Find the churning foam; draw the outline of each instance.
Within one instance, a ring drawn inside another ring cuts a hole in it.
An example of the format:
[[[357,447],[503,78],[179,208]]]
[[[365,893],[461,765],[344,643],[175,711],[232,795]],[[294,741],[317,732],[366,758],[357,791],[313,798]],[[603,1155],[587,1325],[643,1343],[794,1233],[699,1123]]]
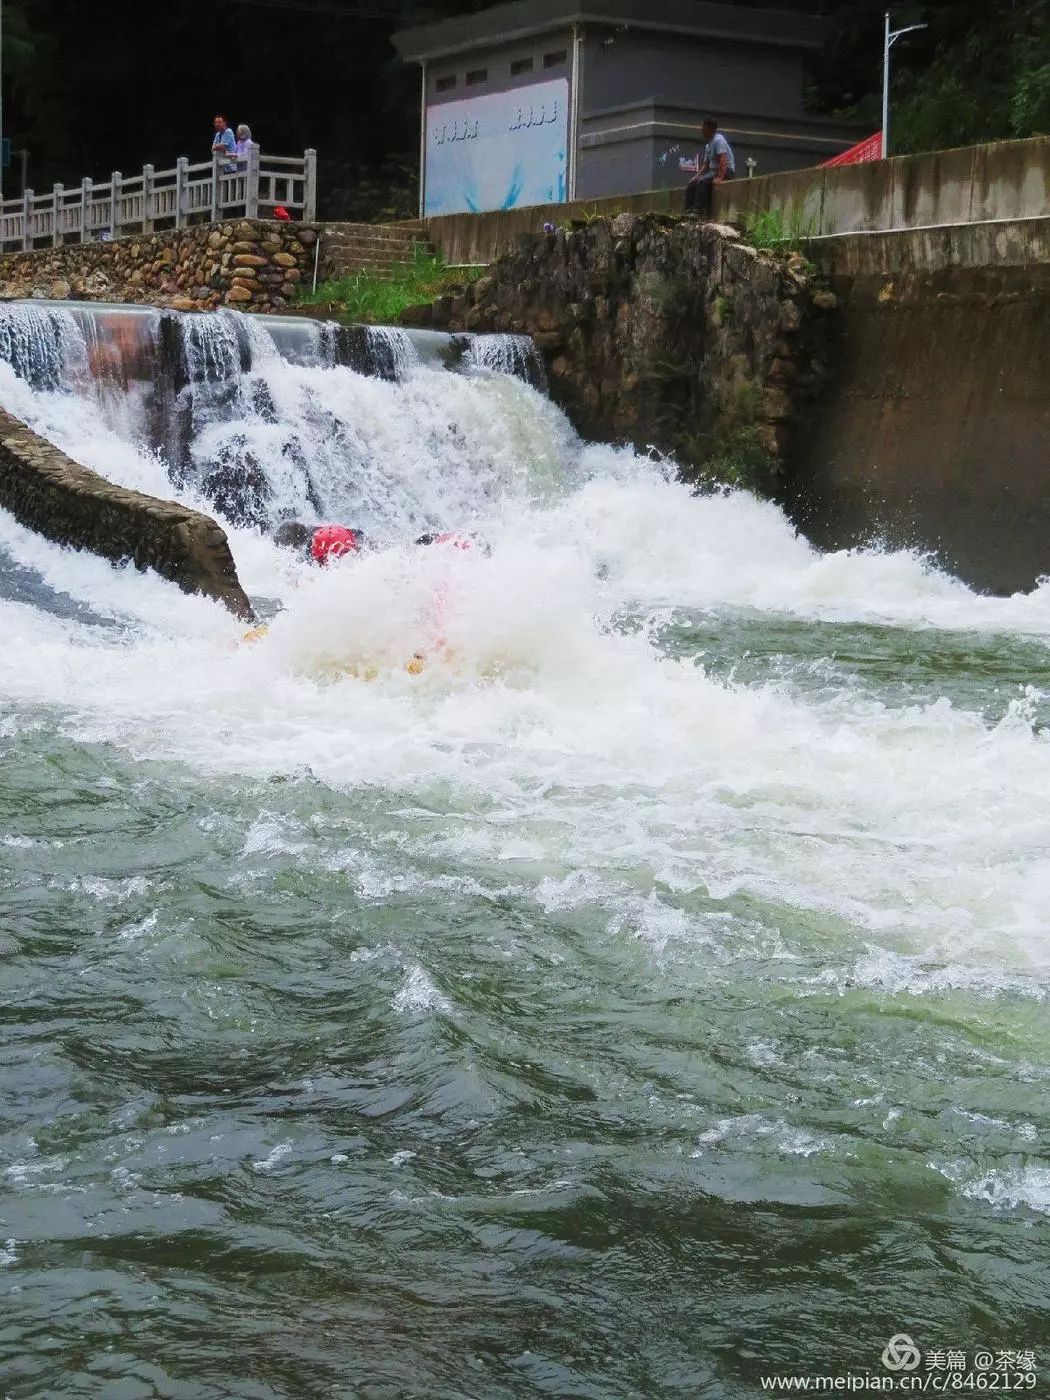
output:
[[[930,989],[931,968],[963,964],[986,989],[1043,986],[1050,877],[1050,750],[1020,698],[996,726],[945,701],[892,708],[862,689],[807,696],[784,684],[745,685],[709,676],[698,662],[663,656],[645,624],[670,607],[747,609],[811,619],[862,619],[916,626],[1050,633],[1050,593],[983,599],[908,553],[820,553],[799,537],[779,510],[744,493],[696,495],[632,451],[580,445],[555,407],[524,383],[484,370],[458,376],[420,366],[398,382],[366,378],[345,368],[290,364],[261,350],[227,417],[203,425],[193,451],[205,455],[230,433],[249,439],[283,513],[316,513],[366,526],[383,547],[320,572],[250,529],[229,530],[245,585],[280,608],[265,639],[247,647],[228,613],[159,579],[52,546],[0,516],[0,546],[56,589],[86,602],[108,627],[1,602],[0,696],[28,715],[47,714],[68,735],[220,774],[310,773],[332,787],[450,795],[457,819],[417,840],[456,868],[501,861],[525,869],[539,899],[552,882],[663,948],[696,935],[694,916],[654,919],[648,900],[658,886],[663,908],[754,901],[775,925],[779,910],[804,910],[839,940],[835,976],[898,993]],[[169,493],[163,462],[131,439],[92,395],[32,389],[0,364],[0,402],[89,465],[134,488]],[[434,526],[472,529],[489,549],[413,548],[414,533]],[[640,631],[622,628],[623,614],[642,618]],[[286,471],[293,436],[299,465]]]
[[[494,367],[521,372],[524,353],[513,337],[479,339],[466,357],[473,373],[451,374],[392,354],[398,380],[369,377],[284,345],[285,331],[242,316],[182,317],[189,382],[179,393],[191,421],[190,467],[180,462],[180,500],[213,511],[199,485],[217,461],[265,481],[267,518],[341,519],[363,527],[382,543],[399,544],[425,530],[476,523],[490,533],[526,529],[543,548],[570,546],[603,572],[627,605],[750,609],[812,619],[1046,635],[1050,632],[1050,584],[1008,599],[980,596],[912,552],[869,549],[820,553],[799,536],[779,509],[744,492],[693,494],[655,464],[628,450],[582,445],[547,398]],[[0,350],[24,371],[40,360],[37,390],[0,358],[0,404],[109,479],[153,495],[174,495],[163,453],[143,446],[150,436],[136,392],[116,393],[111,378],[93,378],[86,369],[98,353],[91,317],[12,305],[0,319]],[[288,571],[260,531],[232,529],[234,552],[248,591],[285,597]]]
[[[15,565],[91,609],[87,618],[0,599],[0,692],[6,734],[30,724],[223,778],[305,774],[334,789],[383,791],[397,809],[417,803],[429,820],[401,828],[387,868],[381,846],[353,873],[363,899],[380,899],[415,879],[433,890],[531,898],[546,915],[592,910],[615,937],[634,936],[653,956],[777,967],[799,995],[1044,997],[1050,970],[1050,747],[1023,695],[994,724],[945,700],[892,706],[862,687],[802,691],[787,680],[745,685],[661,652],[654,627],[674,608],[1047,636],[1050,632],[1050,592],[985,599],[908,552],[818,552],[797,534],[777,508],[740,492],[696,495],[634,452],[580,444],[557,409],[527,385],[483,366],[460,376],[417,365],[398,380],[371,379],[336,366],[289,362],[261,340],[223,408],[199,415],[191,448],[200,466],[237,445],[266,477],[272,513],[363,524],[381,547],[316,571],[254,529],[228,529],[243,583],[276,614],[265,638],[251,646],[226,610],[155,577],[48,544],[0,512],[0,548]],[[87,465],[137,490],[172,495],[165,461],[143,445],[134,408],[93,393],[90,382],[34,390],[0,362],[0,402]],[[825,1153],[829,1144],[777,1120],[748,1115],[719,1121],[696,1145],[705,1154],[752,1137],[789,1156]],[[958,1176],[957,1190],[991,1208],[1047,1210],[1044,1168]],[[438,1014],[448,1003],[414,962],[393,1002],[404,1014]],[[247,847],[309,853],[309,836],[260,814]],[[415,534],[434,527],[470,529],[487,548],[413,547]],[[208,509],[188,480],[180,498]],[[125,938],[145,937],[149,920],[127,926]],[[281,1143],[255,1170],[277,1168]]]

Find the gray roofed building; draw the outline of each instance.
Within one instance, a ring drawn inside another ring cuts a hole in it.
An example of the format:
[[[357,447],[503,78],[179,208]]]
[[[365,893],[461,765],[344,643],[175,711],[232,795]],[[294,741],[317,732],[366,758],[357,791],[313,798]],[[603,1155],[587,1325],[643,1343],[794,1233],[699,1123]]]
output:
[[[686,183],[701,144],[700,126],[705,115],[715,115],[736,152],[738,177],[747,173],[749,159],[761,174],[813,165],[847,148],[866,132],[803,111],[804,59],[823,45],[822,22],[787,12],[689,0],[516,0],[474,13],[398,32],[393,39],[403,60],[422,64],[421,210],[428,215],[629,194]]]

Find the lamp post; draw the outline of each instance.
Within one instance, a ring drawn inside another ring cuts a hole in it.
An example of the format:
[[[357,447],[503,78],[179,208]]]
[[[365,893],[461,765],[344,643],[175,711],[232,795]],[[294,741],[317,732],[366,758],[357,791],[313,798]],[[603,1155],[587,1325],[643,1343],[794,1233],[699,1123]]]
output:
[[[882,102],[882,130],[881,153],[883,160],[889,155],[889,90],[890,68],[890,51],[894,43],[905,34],[913,31],[928,28],[925,24],[912,25],[893,31],[890,26],[890,13],[886,11],[884,17],[883,85]]]

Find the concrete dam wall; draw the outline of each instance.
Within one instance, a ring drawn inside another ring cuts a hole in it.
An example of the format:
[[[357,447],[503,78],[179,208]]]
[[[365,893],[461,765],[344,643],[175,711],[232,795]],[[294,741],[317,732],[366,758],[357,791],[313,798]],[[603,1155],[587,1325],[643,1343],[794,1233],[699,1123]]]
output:
[[[1024,140],[990,143],[826,169],[819,167],[729,182],[715,192],[715,210],[720,219],[739,221],[775,209],[811,237],[1036,218],[1050,215],[1050,137],[1037,137]]]
[[[1050,568],[1050,358],[1046,351],[1046,329],[1050,321],[1050,263],[988,267],[907,268],[898,273],[867,271],[831,274],[842,305],[835,324],[831,376],[816,412],[806,415],[794,442],[786,503],[800,526],[819,544],[852,546],[878,536],[889,542],[935,551],[940,563],[979,588],[1007,592],[1031,588]]]
[[[805,533],[824,545],[853,546],[878,538],[935,553],[940,563],[978,587],[998,591],[1028,589],[1050,569],[1050,362],[1045,345],[1050,293],[1050,138],[1037,138],[835,169],[794,172],[730,184],[716,194],[719,215],[746,224],[751,215],[774,209],[809,234],[805,255],[822,270],[838,304],[821,329],[821,358],[829,368],[817,399],[801,373],[786,375],[779,394],[781,441],[790,444],[777,493]],[[517,268],[515,329],[538,331],[544,345],[551,289],[559,285],[563,232],[547,241],[549,265],[535,263],[544,218],[584,235],[619,208],[667,220],[674,191],[616,201],[428,221],[434,243],[466,261],[500,252],[509,284],[514,261],[533,249],[528,278]],[[715,302],[695,307],[696,277],[683,269],[664,279],[666,304],[693,307],[694,339],[717,344]],[[603,383],[588,346],[597,330],[585,319],[551,360],[555,388],[566,357],[585,382]],[[628,434],[680,452],[691,430],[642,413]],[[706,375],[689,402],[677,405],[702,431],[718,387]],[[624,301],[610,311],[637,338],[633,307],[638,289],[626,286],[609,294]],[[595,431],[595,414],[584,414],[566,398],[585,431]],[[667,353],[654,343],[651,359],[673,358],[664,326]],[[613,414],[605,432],[629,436]]]

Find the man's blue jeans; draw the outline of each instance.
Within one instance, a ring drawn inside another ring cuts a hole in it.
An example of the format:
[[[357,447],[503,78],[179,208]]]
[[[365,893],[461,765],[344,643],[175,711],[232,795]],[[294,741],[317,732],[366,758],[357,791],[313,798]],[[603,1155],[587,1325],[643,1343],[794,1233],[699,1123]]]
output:
[[[715,177],[713,173],[709,172],[693,178],[685,187],[685,212],[697,212],[704,218],[710,218],[712,211],[712,202]],[[727,174],[726,180],[733,177]]]

